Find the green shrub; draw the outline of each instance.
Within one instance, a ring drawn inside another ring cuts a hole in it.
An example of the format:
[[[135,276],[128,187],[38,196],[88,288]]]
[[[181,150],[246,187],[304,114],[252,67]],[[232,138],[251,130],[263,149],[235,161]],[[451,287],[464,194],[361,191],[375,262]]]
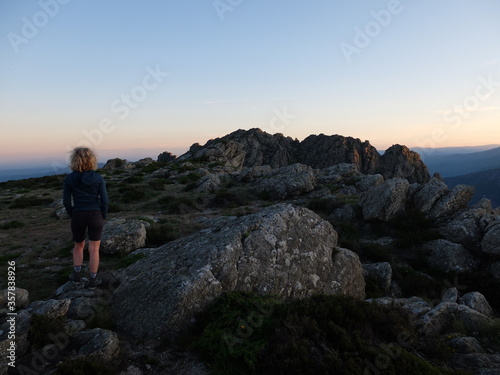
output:
[[[25,226],[25,224],[19,221],[15,220],[12,220],[0,226],[0,229],[6,230],[15,228],[19,228]]]
[[[49,198],[42,198],[31,196],[27,196],[29,197],[22,197],[15,199],[11,205],[10,204],[10,208],[24,208],[36,206],[47,205],[53,202],[53,200]]]
[[[141,182],[145,179],[141,176],[135,175],[131,175],[133,176],[128,177],[123,180],[123,183],[132,184],[136,184]]]
[[[115,375],[120,373],[119,367],[114,364],[103,360],[98,358],[90,357],[82,357],[62,362],[57,365],[57,375],[86,375],[90,374],[97,375]]]
[[[165,185],[171,182],[164,178],[153,178],[155,179],[150,179],[148,182],[148,187],[156,191],[161,191],[165,189]]]
[[[183,176],[178,179],[178,182],[182,184],[190,184],[195,182],[198,181],[201,176],[197,173],[192,172]]]
[[[33,348],[38,349],[43,348],[45,345],[53,343],[51,338],[51,336],[64,331],[64,318],[62,317],[54,318],[43,315],[33,314],[31,319],[30,326],[28,333],[29,341],[33,347]]]
[[[143,188],[135,186],[125,186],[121,188],[120,187],[119,191],[121,194],[121,199],[124,203],[128,203],[140,201],[146,196],[146,194]]]
[[[429,300],[441,300],[441,294],[446,285],[443,283],[425,274],[416,271],[409,267],[406,267],[393,267],[393,280],[397,282],[401,289],[404,296],[408,297],[413,296],[417,296]]]
[[[436,231],[434,222],[427,218],[425,214],[415,209],[409,209],[403,214],[389,221],[387,225],[394,230],[397,238],[396,246],[406,248],[411,248],[422,244],[426,242],[440,238],[439,234]]]
[[[213,374],[325,374],[334,372],[340,374],[360,374],[369,372],[369,364],[375,364],[384,355],[384,374],[449,374],[453,373],[435,367],[413,353],[417,345],[416,332],[409,322],[407,315],[401,310],[368,303],[341,296],[315,296],[283,304],[268,295],[260,297],[250,293],[232,292],[222,296],[200,316],[197,326],[182,338],[182,344],[197,350],[210,367]]]
[[[241,191],[230,191],[226,189],[222,189],[217,192],[214,197],[210,204],[212,207],[227,208],[231,208],[243,206],[248,205],[250,201],[250,195],[246,194]]]
[[[11,260],[12,260],[16,259],[22,255],[22,253],[15,253],[11,254],[8,254],[0,255],[0,263],[5,263]]]
[[[146,247],[154,247],[163,245],[167,242],[172,241],[182,236],[181,235],[179,228],[172,224],[173,223],[155,223],[151,225],[147,228],[146,237]]]
[[[196,195],[169,195],[159,198],[157,202],[159,206],[167,211],[167,213],[174,214],[182,214],[191,211],[195,212],[196,211],[202,210],[208,206],[208,198],[202,194]]]
[[[361,232],[358,224],[349,222],[344,222],[340,223],[336,223],[334,227],[338,234],[339,238],[339,246],[344,247],[350,249],[354,251],[358,251],[359,247],[359,241],[361,237]]]
[[[345,203],[340,202],[335,199],[327,198],[317,198],[310,200],[307,204],[307,208],[308,208],[318,213],[329,215],[336,209],[343,207]]]
[[[147,256],[143,254],[133,254],[125,257],[121,258],[117,265],[117,268],[125,268],[131,265],[141,259],[145,258]]]
[[[374,243],[364,243],[360,245],[359,254],[365,258],[373,262],[392,262],[392,249],[390,246],[386,246]]]

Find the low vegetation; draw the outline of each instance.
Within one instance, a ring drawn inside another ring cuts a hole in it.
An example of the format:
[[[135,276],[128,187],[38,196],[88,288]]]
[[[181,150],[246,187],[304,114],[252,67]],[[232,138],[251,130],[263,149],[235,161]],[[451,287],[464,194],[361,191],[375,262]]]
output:
[[[213,374],[325,374],[334,369],[337,374],[357,374],[377,372],[383,369],[386,374],[460,374],[446,369],[433,366],[419,355],[419,346],[423,344],[417,340],[417,335],[406,314],[399,309],[370,304],[339,296],[316,296],[288,303],[282,303],[270,296],[258,296],[250,293],[233,292],[222,295],[200,318],[196,328],[181,339],[179,344],[199,352],[201,357],[208,363]]]

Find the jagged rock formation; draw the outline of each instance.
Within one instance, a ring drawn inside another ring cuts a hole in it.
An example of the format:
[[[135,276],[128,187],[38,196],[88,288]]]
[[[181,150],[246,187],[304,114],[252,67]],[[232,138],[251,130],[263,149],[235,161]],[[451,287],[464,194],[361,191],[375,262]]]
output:
[[[158,162],[163,163],[167,163],[175,161],[175,160],[177,157],[177,156],[169,152],[166,151],[158,155],[157,160]]]
[[[373,174],[380,173],[386,178],[400,177],[408,179],[412,182],[424,183],[430,179],[426,166],[415,152],[410,151],[404,146],[395,145],[382,157],[368,141],[362,142],[358,139],[336,135],[328,136],[323,134],[317,135],[311,135],[301,142],[295,139],[278,134],[271,135],[258,129],[238,130],[226,136],[208,141],[204,146],[197,144],[193,145],[188,152],[178,158],[178,163],[189,159],[204,160],[211,163],[218,163],[227,167],[239,169],[264,165],[268,165],[272,168],[278,168],[297,163],[305,164],[317,169],[322,169],[342,163],[354,164],[358,171],[364,174]]]
[[[418,182],[418,183],[427,182],[429,179],[429,173],[427,167],[421,160],[419,154],[413,151],[410,151],[406,146],[398,145],[392,145],[380,158],[380,166],[378,169],[378,173],[382,174],[387,179],[396,177],[406,179],[411,183]]]
[[[332,226],[310,210],[285,204],[279,204],[239,219],[231,218],[221,219],[209,229],[167,244],[159,248],[147,258],[137,262],[127,269],[121,277],[122,283],[114,293],[113,307],[119,328],[137,337],[170,336],[186,326],[194,316],[202,311],[204,307],[223,292],[235,290],[274,294],[286,298],[300,298],[314,293],[351,295],[357,298],[364,298],[364,281],[358,256],[346,249],[334,250],[337,244],[337,235]],[[147,306],[147,309],[140,309],[136,306]]]

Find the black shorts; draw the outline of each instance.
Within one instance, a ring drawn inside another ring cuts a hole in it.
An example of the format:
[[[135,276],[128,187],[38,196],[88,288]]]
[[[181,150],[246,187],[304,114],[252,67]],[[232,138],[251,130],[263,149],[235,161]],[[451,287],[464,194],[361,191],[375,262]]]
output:
[[[97,241],[101,240],[102,233],[104,224],[104,220],[102,214],[100,210],[85,210],[81,211],[73,211],[71,218],[71,228],[73,235],[73,242],[83,242],[85,238],[85,233],[88,227],[88,234],[89,240],[93,241]]]

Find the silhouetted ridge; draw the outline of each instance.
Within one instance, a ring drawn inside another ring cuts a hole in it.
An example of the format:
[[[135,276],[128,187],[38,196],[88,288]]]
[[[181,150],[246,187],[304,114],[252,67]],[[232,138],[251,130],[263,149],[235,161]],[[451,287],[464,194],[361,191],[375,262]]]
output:
[[[378,152],[367,140],[363,142],[359,139],[337,135],[310,135],[301,142],[279,133],[272,135],[257,128],[247,130],[237,130],[223,137],[210,140],[203,146],[195,143],[187,153],[177,159],[182,161],[194,158],[219,163],[225,166],[238,168],[268,165],[272,168],[277,168],[297,163],[305,164],[315,168],[324,168],[342,163],[354,164],[361,173],[368,174],[382,174],[386,179],[394,177],[405,178],[411,183],[415,182],[422,183],[428,182],[430,178],[427,168],[417,153],[409,150],[406,146],[394,145],[382,157]]]

